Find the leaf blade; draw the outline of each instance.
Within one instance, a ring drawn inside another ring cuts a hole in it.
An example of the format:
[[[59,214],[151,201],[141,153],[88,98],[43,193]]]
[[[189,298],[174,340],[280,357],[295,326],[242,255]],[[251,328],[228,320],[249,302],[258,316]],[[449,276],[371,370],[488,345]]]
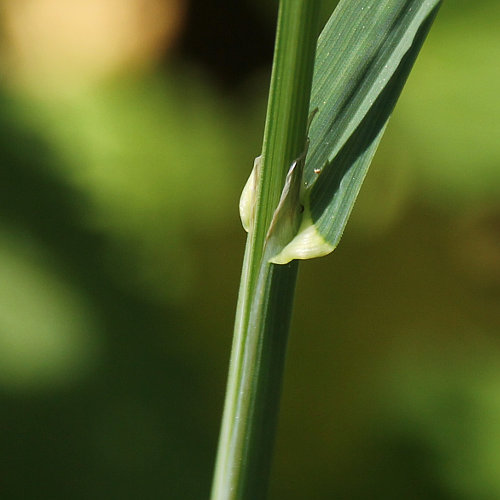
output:
[[[302,225],[297,235],[275,260],[282,262],[325,255],[336,247],[341,237],[361,186],[394,107],[440,5],[441,0],[342,0],[319,37],[310,108],[319,110],[310,130],[310,146],[304,172],[306,217],[311,221]],[[317,253],[311,245],[310,236],[311,232],[310,224],[314,225],[318,249]],[[307,241],[309,246],[306,252],[301,251],[302,241]]]

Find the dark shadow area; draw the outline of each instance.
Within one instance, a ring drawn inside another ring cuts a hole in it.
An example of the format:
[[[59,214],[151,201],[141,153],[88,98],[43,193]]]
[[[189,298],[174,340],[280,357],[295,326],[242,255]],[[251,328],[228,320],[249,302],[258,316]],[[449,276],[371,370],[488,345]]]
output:
[[[266,22],[266,18],[259,14],[257,8],[251,8],[243,2],[236,9],[233,2],[229,0],[217,0],[212,2],[192,1],[189,5],[185,29],[178,44],[177,52],[181,58],[197,62],[203,67],[220,86],[228,90],[245,82],[250,75],[257,69],[267,69],[271,63],[272,59],[274,43],[274,23]]]

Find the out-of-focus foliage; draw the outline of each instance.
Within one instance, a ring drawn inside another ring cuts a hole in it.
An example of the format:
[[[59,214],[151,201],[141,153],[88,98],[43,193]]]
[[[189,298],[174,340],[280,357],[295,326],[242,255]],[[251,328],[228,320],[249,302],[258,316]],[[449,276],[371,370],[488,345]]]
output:
[[[146,292],[156,289],[166,295],[183,293],[192,285],[187,240],[211,224],[218,225],[231,218],[232,190],[240,178],[238,170],[230,167],[239,162],[241,157],[253,153],[244,142],[245,124],[238,123],[232,109],[209,89],[179,70],[169,74],[117,82],[67,99],[40,102],[30,99],[19,103],[22,119],[39,133],[60,159],[57,173],[85,195],[89,202],[87,220],[89,224],[106,232],[116,244],[126,243],[135,267],[127,272],[128,277],[145,279]]]
[[[32,242],[25,236],[10,234],[6,227],[2,227],[0,235],[0,313],[1,321],[0,350],[0,383],[5,387],[10,387],[14,390],[33,387],[42,388],[66,380],[70,381],[78,374],[83,371],[87,373],[95,366],[96,348],[99,341],[92,312],[85,303],[78,292],[65,284],[64,280],[50,264],[42,259],[40,248],[32,248]]]
[[[29,16],[17,0],[2,1],[2,79],[0,102],[0,447],[2,455],[2,498],[146,498],[199,499],[208,495],[222,403],[244,237],[237,215],[238,196],[260,146],[269,68],[245,67],[245,80],[233,80],[245,63],[211,54],[233,79],[217,77],[190,47],[209,46],[210,39],[193,42],[196,4],[134,0],[124,22],[115,0],[76,3],[71,9],[64,0],[36,0]],[[500,321],[500,162],[498,85],[499,8],[495,0],[445,2],[392,119],[339,248],[332,257],[302,264],[285,387],[271,498],[495,499],[500,497],[498,473]],[[227,35],[227,45],[247,43],[231,33],[242,32],[224,22],[228,4],[220,0],[210,8],[210,32]],[[250,30],[261,38],[272,37],[269,17]],[[143,12],[156,12],[158,31],[146,33]]]
[[[494,62],[500,59],[500,47],[497,27],[500,14],[500,4],[496,2],[474,2],[464,8],[463,15],[457,15],[457,8],[452,1],[444,5],[444,21],[438,24],[426,47],[427,55],[426,61],[418,75],[411,81],[404,100],[399,110],[398,124],[405,132],[409,149],[417,154],[419,185],[425,197],[441,205],[456,207],[457,203],[471,202],[498,201],[500,180],[500,125],[498,87],[500,80],[500,66]]]

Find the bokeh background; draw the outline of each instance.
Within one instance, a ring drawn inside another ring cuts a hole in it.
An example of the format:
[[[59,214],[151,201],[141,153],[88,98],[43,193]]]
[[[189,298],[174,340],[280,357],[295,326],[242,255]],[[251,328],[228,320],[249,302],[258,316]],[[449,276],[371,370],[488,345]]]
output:
[[[208,499],[223,399],[244,240],[237,210],[239,194],[261,144],[274,35],[276,2],[213,0],[0,0],[0,498],[5,499]],[[271,499],[385,499],[491,500],[500,498],[500,71],[500,5],[497,0],[448,0],[443,6],[411,76],[365,184],[341,244],[332,256],[301,264],[271,488]]]

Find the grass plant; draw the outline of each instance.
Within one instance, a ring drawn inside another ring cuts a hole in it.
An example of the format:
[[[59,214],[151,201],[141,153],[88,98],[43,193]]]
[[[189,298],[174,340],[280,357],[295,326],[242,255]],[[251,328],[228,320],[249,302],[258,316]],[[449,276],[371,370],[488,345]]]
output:
[[[241,279],[224,412],[212,492],[212,500],[259,500],[266,496],[283,374],[286,347],[299,260],[323,256],[333,251],[339,241],[368,168],[385,129],[388,120],[439,7],[440,0],[341,0],[318,39],[318,25],[322,0],[280,0],[274,59],[261,159],[257,160],[240,202],[243,224],[248,231],[248,235]]]

